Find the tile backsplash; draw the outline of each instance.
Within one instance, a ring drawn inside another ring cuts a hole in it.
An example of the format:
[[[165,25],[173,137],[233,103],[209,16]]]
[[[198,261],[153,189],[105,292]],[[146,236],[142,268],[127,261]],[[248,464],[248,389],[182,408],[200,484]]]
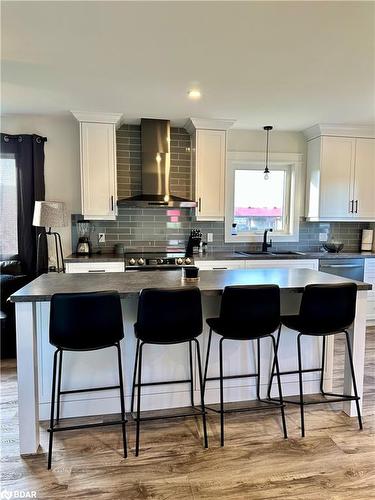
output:
[[[191,228],[198,228],[202,231],[204,241],[208,232],[213,233],[213,242],[208,244],[208,249],[215,251],[229,251],[241,249],[259,249],[260,244],[232,243],[224,243],[224,222],[196,222],[192,209],[138,208],[119,207],[119,214],[116,221],[93,221],[94,230],[92,239],[94,250],[98,250],[97,237],[98,233],[105,233],[106,242],[99,245],[102,252],[112,252],[115,243],[123,243],[128,251],[164,251],[168,247],[185,247]],[[141,190],[141,171],[140,126],[123,125],[117,132],[118,199],[140,194]],[[273,248],[281,250],[290,249],[313,252],[320,251],[319,232],[327,232],[329,238],[338,239],[344,243],[346,251],[358,251],[360,247],[361,230],[369,227],[368,223],[349,222],[343,223],[313,223],[301,220],[299,243],[274,243]],[[178,196],[191,197],[190,188],[190,137],[184,128],[171,128],[171,191]],[[76,222],[80,216],[72,216],[72,241],[74,250],[77,239]]]

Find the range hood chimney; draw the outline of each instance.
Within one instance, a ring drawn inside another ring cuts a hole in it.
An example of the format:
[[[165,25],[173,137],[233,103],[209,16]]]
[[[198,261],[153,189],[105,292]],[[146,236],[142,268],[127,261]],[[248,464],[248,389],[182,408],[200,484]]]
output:
[[[175,207],[190,208],[196,206],[196,202],[176,196],[170,193],[170,123],[168,120],[146,119],[141,119],[141,128],[142,194],[135,196],[119,200],[119,205],[133,207]]]

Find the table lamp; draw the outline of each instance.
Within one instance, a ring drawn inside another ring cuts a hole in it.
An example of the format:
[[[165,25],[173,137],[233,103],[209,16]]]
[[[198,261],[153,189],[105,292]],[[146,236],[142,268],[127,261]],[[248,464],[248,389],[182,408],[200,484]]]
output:
[[[65,202],[53,201],[36,201],[35,203],[33,221],[33,226],[40,227],[45,227],[47,236],[53,236],[55,244],[56,258],[56,264],[57,272],[65,272],[65,267],[60,234],[50,229],[53,227],[66,227],[68,224]],[[39,233],[37,243],[37,275],[39,270],[39,263],[40,241],[42,234]]]

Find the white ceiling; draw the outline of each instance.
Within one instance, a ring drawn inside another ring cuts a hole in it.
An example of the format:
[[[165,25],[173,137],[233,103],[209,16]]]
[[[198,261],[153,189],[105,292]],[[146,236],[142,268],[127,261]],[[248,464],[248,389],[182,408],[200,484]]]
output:
[[[100,2],[74,1],[22,2],[2,1],[2,113],[60,114],[72,110],[123,112],[127,123],[143,117],[169,118],[176,124],[183,124],[188,116],[237,119],[236,127],[257,129],[268,123],[282,130],[299,130],[317,123],[342,123],[369,124],[375,120],[374,98],[375,80],[375,2],[367,2]],[[196,83],[204,94],[200,101],[189,101],[186,93]]]

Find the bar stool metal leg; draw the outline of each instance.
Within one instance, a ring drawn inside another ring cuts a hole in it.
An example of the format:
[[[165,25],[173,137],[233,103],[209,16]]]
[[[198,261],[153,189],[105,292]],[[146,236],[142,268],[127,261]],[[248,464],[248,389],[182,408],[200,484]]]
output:
[[[272,365],[268,387],[267,394],[267,398],[271,400],[271,396],[272,382],[275,375],[275,357],[272,364]],[[280,324],[277,335],[276,342],[276,351],[278,354],[278,351],[280,339],[282,324]]]
[[[257,342],[257,372],[256,379],[257,377],[256,388],[256,392],[258,401],[260,401],[261,400],[260,395],[260,340],[258,337]]]
[[[142,352],[144,343],[142,342],[141,341],[139,349],[138,370],[138,381],[137,400],[136,433],[136,445],[135,456],[138,456],[139,452],[140,425],[140,416],[141,394],[141,383],[142,361]]]
[[[200,387],[201,403],[202,421],[203,425],[204,445],[205,448],[208,448],[207,425],[206,420],[206,413],[204,399],[204,382],[202,374],[202,367],[199,342],[197,339],[194,339],[196,346],[197,357]],[[191,342],[188,343],[191,345]]]
[[[345,330],[346,340],[350,365],[354,394],[356,398],[355,400],[356,404],[357,414],[359,426],[360,430],[363,430],[362,418],[361,415],[357,387],[353,363],[351,346],[350,341],[349,332]]]
[[[300,404],[301,426],[301,433],[302,437],[305,437],[304,415],[304,407],[303,388],[302,367],[301,345],[301,333],[299,333],[297,337],[298,357],[298,368],[299,382]]]
[[[123,444],[124,454],[124,458],[127,458],[127,441],[126,437],[125,416],[124,391],[123,382],[122,362],[121,357],[121,348],[119,343],[117,343],[116,346],[118,358],[119,381],[120,391],[120,400],[121,412],[122,428]]]
[[[285,440],[288,436],[287,435],[287,431],[285,413],[282,392],[282,388],[281,383],[279,366],[276,341],[273,335],[270,335],[272,342],[274,354],[274,361],[276,369],[276,373],[278,388],[280,404],[280,409],[281,411],[283,430]]]
[[[205,363],[204,376],[204,390],[205,390],[207,375],[209,359],[210,350],[211,346],[212,333],[212,329],[210,327],[209,334],[207,348],[206,359]]]
[[[141,340],[137,339],[136,350],[135,360],[134,367],[133,376],[132,387],[131,406],[131,413],[133,413],[134,409],[135,389],[136,385],[137,365],[138,364],[139,348],[140,341]]]
[[[56,423],[58,423],[60,418],[60,413],[61,393],[61,386],[62,368],[62,364],[63,350],[60,351],[59,361],[58,376],[57,395],[57,404],[56,419]]]
[[[49,436],[48,462],[48,466],[47,467],[49,471],[51,468],[52,455],[54,426],[54,417],[55,403],[56,381],[57,357],[60,349],[57,349],[54,354],[53,365],[53,373],[52,386],[51,403],[50,424],[49,431],[50,435]]]
[[[224,337],[222,337],[219,342],[219,353],[220,387],[220,418],[221,438],[220,440],[221,446],[224,446],[224,406],[223,383],[223,345]]]
[[[192,341],[189,341],[189,357],[190,377],[190,392],[191,406],[194,407],[194,391],[193,372],[193,365],[192,346]]]
[[[320,387],[320,391],[323,395],[324,393],[324,375],[325,363],[326,343],[326,336],[323,336],[322,343],[322,363],[321,368]]]

